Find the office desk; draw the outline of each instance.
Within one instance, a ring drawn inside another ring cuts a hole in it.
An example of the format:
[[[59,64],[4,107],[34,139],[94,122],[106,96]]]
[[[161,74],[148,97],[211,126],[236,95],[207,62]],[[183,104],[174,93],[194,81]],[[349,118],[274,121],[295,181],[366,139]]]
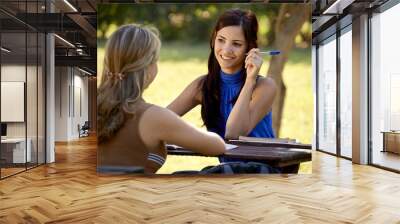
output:
[[[262,144],[258,143],[256,144],[236,142],[237,148],[232,149],[228,151],[223,154],[226,158],[243,159],[249,159],[255,161],[263,161],[267,162],[270,166],[282,168],[283,172],[288,173],[297,173],[298,167],[301,162],[306,162],[311,161],[312,157],[311,154],[311,150],[305,149],[285,147],[282,145],[278,148],[275,143],[271,144],[267,143]],[[168,154],[173,155],[200,156],[206,156],[201,154],[193,152],[187,149],[171,145],[167,145]],[[228,144],[232,144],[231,140]]]
[[[28,162],[32,161],[31,160],[31,145],[32,143],[30,138],[28,138],[25,142],[25,138],[8,138],[4,139],[1,139],[1,159],[5,161],[4,163],[11,164],[18,164]],[[28,143],[25,152],[25,145],[26,141]]]

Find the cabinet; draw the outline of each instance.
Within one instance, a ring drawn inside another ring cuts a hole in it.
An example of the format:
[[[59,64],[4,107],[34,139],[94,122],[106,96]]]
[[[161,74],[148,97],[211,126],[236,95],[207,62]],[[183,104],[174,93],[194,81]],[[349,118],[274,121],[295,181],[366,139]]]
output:
[[[383,134],[383,152],[390,152],[400,154],[400,132],[398,131],[392,131],[388,132],[382,132]]]

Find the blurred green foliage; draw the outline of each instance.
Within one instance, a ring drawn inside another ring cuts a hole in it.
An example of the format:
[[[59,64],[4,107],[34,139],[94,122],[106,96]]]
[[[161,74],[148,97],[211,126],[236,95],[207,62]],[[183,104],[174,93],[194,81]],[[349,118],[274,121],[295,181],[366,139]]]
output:
[[[234,4],[99,4],[98,9],[98,39],[102,40],[106,39],[118,26],[130,23],[151,24],[158,28],[161,34],[161,38],[163,42],[176,41],[184,41],[189,43],[208,42],[211,32],[214,27],[218,17],[227,9],[236,8],[253,11],[257,16],[259,24],[259,42],[260,46],[266,46],[272,43],[273,39],[273,25],[282,4],[242,4],[236,3]],[[306,34],[311,29],[305,29]]]

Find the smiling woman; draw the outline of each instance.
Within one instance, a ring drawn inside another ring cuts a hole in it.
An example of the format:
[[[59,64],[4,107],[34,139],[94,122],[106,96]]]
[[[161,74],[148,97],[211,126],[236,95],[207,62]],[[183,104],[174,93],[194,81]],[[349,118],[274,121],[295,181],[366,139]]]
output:
[[[212,33],[210,44],[210,53],[208,61],[208,74],[194,80],[168,107],[170,109],[181,116],[185,114],[197,105],[202,104],[201,113],[203,121],[208,130],[216,133],[225,139],[235,139],[239,136],[268,137],[275,137],[272,125],[271,107],[276,93],[276,85],[272,79],[261,77],[259,73],[263,62],[257,43],[258,22],[254,13],[250,11],[245,11],[238,9],[232,9],[226,11],[220,16]],[[222,156],[219,160],[227,162]]]
[[[218,35],[216,37],[215,44],[214,53],[219,64],[222,70],[224,70],[228,73],[233,73],[241,69],[243,62],[245,58],[245,53],[247,46],[246,40],[243,35],[243,32],[240,26],[229,26],[225,27],[218,31]]]

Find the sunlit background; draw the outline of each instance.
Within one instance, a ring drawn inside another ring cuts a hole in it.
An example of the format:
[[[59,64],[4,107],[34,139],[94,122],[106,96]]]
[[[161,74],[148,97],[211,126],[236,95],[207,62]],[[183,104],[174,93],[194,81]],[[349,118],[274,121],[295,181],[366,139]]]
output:
[[[101,80],[101,75],[104,53],[104,46],[107,39],[120,25],[131,23],[152,24],[160,30],[162,43],[158,75],[155,80],[144,93],[145,100],[150,103],[165,107],[177,97],[187,85],[199,76],[207,73],[207,62],[210,49],[208,43],[210,35],[218,16],[226,9],[233,8],[251,9],[257,16],[259,23],[259,48],[264,49],[269,49],[274,40],[273,30],[281,5],[277,4],[269,5],[211,4],[192,5],[187,4],[171,5],[153,5],[149,4],[129,5],[115,4],[111,5],[99,5],[98,10],[98,28],[97,32],[98,46],[98,80]],[[312,140],[313,114],[312,82],[311,67],[311,29],[310,22],[306,21],[303,26],[300,33],[295,37],[295,45],[290,54],[282,75],[283,81],[286,86],[286,97],[282,117],[281,129],[278,137],[296,139],[301,142],[310,144]],[[209,165],[215,165],[219,163],[217,158],[208,157],[168,156],[167,161],[157,173],[171,173],[178,170],[199,170]],[[204,128],[200,114],[200,107],[198,106],[182,118],[200,128]],[[301,163],[299,173],[311,173],[311,162]],[[260,74],[266,76],[269,64],[269,57],[266,57]]]

